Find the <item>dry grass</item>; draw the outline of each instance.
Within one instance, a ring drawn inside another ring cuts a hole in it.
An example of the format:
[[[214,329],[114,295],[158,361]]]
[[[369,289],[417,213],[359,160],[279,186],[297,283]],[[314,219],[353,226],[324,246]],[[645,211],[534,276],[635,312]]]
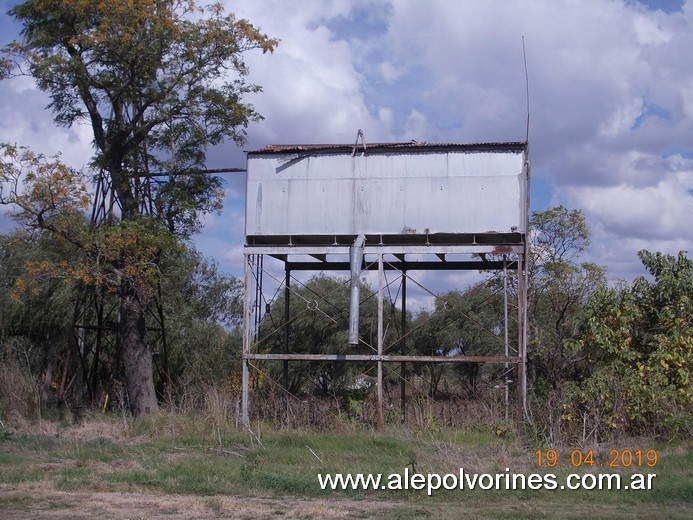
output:
[[[176,520],[201,518],[231,518],[243,520],[290,518],[340,520],[379,517],[396,508],[397,504],[379,501],[358,501],[342,499],[320,499],[216,496],[210,497],[123,492],[116,493],[98,492],[65,492],[41,485],[31,484],[8,487],[0,484],[0,492],[6,502],[15,504],[14,510],[2,510],[2,516],[5,520],[26,519],[46,520],[108,518],[113,519],[125,519]]]
[[[4,424],[8,435],[0,439],[0,517],[51,519],[76,518],[148,518],[177,520],[184,518],[265,518],[342,519],[379,517],[388,519],[457,518],[463,509],[472,518],[629,518],[689,518],[693,500],[691,443],[661,445],[661,467],[657,466],[657,492],[630,493],[539,491],[509,492],[440,492],[429,498],[424,492],[321,492],[317,485],[317,473],[354,472],[401,473],[406,466],[420,473],[453,473],[463,467],[466,473],[503,473],[505,469],[524,474],[538,472],[533,447],[523,440],[482,425],[458,430],[439,429],[431,431],[390,427],[381,436],[345,423],[328,433],[321,429],[278,430],[262,423],[255,429],[262,442],[234,426],[231,398],[212,394],[202,412],[182,414],[167,410],[143,421],[116,415],[86,414],[81,422],[19,421]],[[591,447],[600,458],[612,448],[654,448],[651,439],[624,439],[619,443]],[[562,454],[570,453],[571,447],[563,447]]]

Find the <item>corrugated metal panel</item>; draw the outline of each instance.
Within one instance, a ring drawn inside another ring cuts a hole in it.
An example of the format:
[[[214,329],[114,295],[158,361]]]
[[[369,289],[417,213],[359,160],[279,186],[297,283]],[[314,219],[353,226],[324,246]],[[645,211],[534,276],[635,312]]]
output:
[[[347,151],[353,152],[355,148],[360,154],[364,149],[369,153],[387,152],[393,149],[420,150],[477,151],[487,150],[500,151],[504,150],[509,151],[521,150],[525,148],[525,143],[517,142],[477,143],[466,144],[444,143],[433,143],[412,141],[408,142],[396,143],[336,144],[276,144],[268,145],[262,149],[248,152],[252,154],[259,153],[265,154],[270,153],[279,153],[302,152],[308,151],[316,153],[324,152]]]
[[[365,154],[361,147],[352,155],[353,148],[346,145],[276,145],[247,155],[246,236],[281,235],[343,235],[372,234],[389,235],[449,233],[524,233],[526,214],[525,144],[519,143],[495,143],[476,145],[395,144],[389,145],[367,145]]]

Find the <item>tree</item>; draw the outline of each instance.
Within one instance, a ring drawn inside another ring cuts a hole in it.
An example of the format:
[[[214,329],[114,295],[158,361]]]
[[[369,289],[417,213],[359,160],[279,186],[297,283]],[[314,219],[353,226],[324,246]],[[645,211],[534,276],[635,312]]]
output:
[[[80,244],[83,227],[86,222],[84,212],[92,201],[86,186],[86,180],[83,174],[68,167],[61,162],[58,156],[48,158],[23,147],[0,143],[0,205],[10,206],[13,210],[12,217],[24,227],[38,232],[46,230],[73,244]]]
[[[48,247],[47,251],[35,250],[35,258],[24,261],[24,273],[14,280],[13,296],[42,294],[58,280],[75,282],[73,309],[75,320],[78,313],[84,314],[76,305],[90,288],[96,292],[92,296],[103,301],[115,293],[122,297],[124,286],[132,293],[143,310],[156,297],[160,279],[159,261],[163,252],[183,247],[179,240],[157,220],[141,218],[119,222],[103,222],[96,229],[88,223],[84,210],[89,205],[90,195],[84,184],[82,174],[65,166],[56,158],[46,158],[27,149],[0,144],[0,204],[10,205],[13,210],[12,217],[24,226],[17,234],[27,241],[37,241]],[[75,355],[81,362],[75,372],[81,377],[86,373],[82,346],[74,334],[67,334],[67,344],[74,344]],[[153,376],[149,374],[149,383],[128,385],[130,403],[136,404],[143,391],[153,390]],[[134,358],[126,353],[128,343],[119,335],[118,342],[125,355],[121,356],[127,380],[138,381],[128,376]],[[81,406],[82,387],[81,382],[75,385],[75,404]],[[149,362],[148,369],[151,373],[151,356],[138,358],[142,372],[146,373],[145,363]],[[142,327],[143,336],[148,331]]]
[[[349,280],[330,277],[320,273],[304,283],[292,288],[289,305],[289,322],[285,320],[285,294],[271,304],[261,323],[259,349],[274,353],[284,353],[287,328],[290,352],[305,354],[360,354],[373,353],[364,343],[356,347],[349,345],[348,338],[349,310]],[[351,362],[290,362],[288,369],[288,390],[295,395],[315,391],[324,395],[338,393],[353,384],[353,378],[359,370],[363,370],[363,365]],[[372,345],[377,335],[377,311],[375,299],[370,297],[370,292],[363,287],[359,310],[360,337]],[[273,379],[284,384],[281,365],[275,364],[268,370]]]
[[[589,231],[582,212],[558,206],[533,214],[530,223],[530,248],[528,302],[529,308],[529,337],[528,355],[533,373],[535,390],[561,393],[561,383],[570,377],[571,371],[578,369],[585,355],[571,347],[569,340],[574,339],[578,331],[578,317],[583,306],[592,292],[605,284],[604,269],[592,263],[578,263],[580,255],[589,248]]]
[[[114,272],[136,274],[141,268],[158,270],[158,252],[150,249],[152,242],[145,237],[154,230],[157,237],[165,236],[146,218],[164,221],[168,230],[183,237],[195,230],[200,214],[218,209],[221,195],[218,180],[208,177],[179,176],[203,165],[207,147],[228,139],[241,144],[247,123],[261,119],[252,106],[242,102],[243,96],[260,88],[245,81],[248,73],[242,54],[253,49],[272,51],[277,43],[247,22],[225,14],[219,5],[198,9],[191,0],[115,0],[107,3],[87,0],[29,0],[12,8],[9,14],[22,24],[24,40],[6,46],[1,70],[4,75],[27,74],[35,78],[38,87],[48,93],[56,124],[66,126],[85,121],[92,127],[96,152],[92,164],[104,172],[117,199],[118,210],[103,235],[119,245],[121,252],[144,247],[148,263],[138,254],[122,257],[113,264]],[[130,282],[132,277],[122,276],[118,289],[119,303],[118,342],[122,350],[128,392],[134,414],[153,413],[157,406],[152,373],[152,357],[147,341],[146,310],[148,298]],[[141,182],[159,169],[166,169],[172,178],[163,186]],[[35,223],[49,230],[42,220]]]
[[[527,374],[530,397],[538,398],[535,421],[546,426],[549,439],[552,443],[561,430],[562,410],[566,382],[576,378],[583,371],[586,354],[574,342],[579,332],[580,313],[589,296],[605,284],[604,269],[592,263],[579,261],[589,246],[589,230],[584,216],[580,210],[569,210],[561,205],[533,213],[530,221],[529,236],[527,313],[528,317]],[[510,272],[510,291],[516,294],[517,288],[516,272]],[[503,282],[499,274],[494,283],[499,287]],[[511,320],[511,328],[516,327],[516,322]],[[514,329],[509,337],[517,337]]]
[[[566,401],[568,419],[590,426],[586,429],[597,439],[607,437],[614,432],[689,437],[692,429],[690,411],[693,400],[690,384],[693,359],[693,263],[682,251],[676,256],[641,251],[638,256],[654,280],[641,277],[622,289],[603,288],[592,294],[581,315],[577,346],[587,353],[589,370],[574,383]]]
[[[69,262],[75,251],[68,243],[49,233],[30,234],[19,234],[0,238],[0,362],[4,367],[4,380],[0,382],[0,395],[4,391],[10,399],[25,403],[24,407],[9,406],[27,417],[36,411],[35,405],[46,405],[64,392],[66,385],[51,386],[54,382],[60,380],[56,367],[58,363],[58,344],[69,342],[70,324],[73,317],[73,305],[76,291],[75,284],[66,284],[57,279],[45,280],[39,283],[27,277],[28,272],[41,277],[42,265],[63,262]],[[11,380],[19,374],[24,374],[23,380],[31,383],[32,391],[30,396],[21,396],[21,390]],[[3,405],[8,404],[0,401],[0,416],[3,415]],[[37,387],[40,401],[35,401]]]
[[[422,310],[413,323],[414,337],[414,344],[418,354],[442,356],[455,355],[480,356],[496,354],[503,349],[502,331],[503,327],[502,296],[486,283],[478,283],[463,291],[452,291],[439,295],[435,302],[435,309],[430,313]],[[440,383],[446,372],[453,369],[442,363],[432,363],[418,367],[425,370],[429,386],[429,392],[432,397],[436,395]],[[455,365],[454,371],[467,377],[470,392],[475,392],[480,369],[479,363],[463,363]]]
[[[194,249],[190,247],[168,252],[162,259],[162,274],[161,289],[164,312],[166,316],[165,347],[158,357],[161,365],[165,363],[168,373],[163,375],[173,380],[172,397],[190,397],[195,394],[194,390],[207,385],[231,383],[240,388],[240,381],[232,380],[230,374],[236,374],[240,380],[240,369],[242,337],[240,327],[242,315],[242,283],[237,279],[220,273],[216,264],[205,259]]]

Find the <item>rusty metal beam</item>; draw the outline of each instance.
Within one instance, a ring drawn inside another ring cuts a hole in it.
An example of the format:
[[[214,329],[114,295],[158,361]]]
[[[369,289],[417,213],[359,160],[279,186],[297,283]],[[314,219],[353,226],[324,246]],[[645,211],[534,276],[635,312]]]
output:
[[[437,244],[374,245],[366,242],[364,249],[364,254],[374,254],[378,253],[395,255],[410,254],[475,254],[485,253],[490,254],[503,254],[524,253],[524,243],[506,245],[471,243]],[[245,243],[246,254],[267,254],[272,256],[282,254],[348,254],[350,244],[340,244],[292,245],[288,243],[282,244],[261,244]]]
[[[386,270],[408,271],[425,270],[502,270],[504,265],[502,261],[423,261],[418,262],[414,261],[389,261],[384,264],[383,268]],[[293,271],[328,270],[339,271],[346,271],[350,270],[350,262],[316,262],[306,261],[304,262],[287,262],[288,268]],[[363,267],[364,270],[378,270],[378,263],[366,263]],[[516,262],[506,264],[511,268],[516,267]]]
[[[445,363],[521,363],[521,357],[511,356],[424,356],[361,354],[275,354],[265,353],[252,354],[244,354],[244,359],[252,360],[301,361],[357,361],[362,362],[366,361],[399,363],[406,362]]]

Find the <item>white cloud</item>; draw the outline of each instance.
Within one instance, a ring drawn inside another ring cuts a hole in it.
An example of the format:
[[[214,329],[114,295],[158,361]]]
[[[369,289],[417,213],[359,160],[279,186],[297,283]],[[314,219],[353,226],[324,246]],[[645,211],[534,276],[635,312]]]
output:
[[[418,141],[426,141],[425,137],[430,134],[429,125],[425,115],[416,110],[412,110],[407,117],[405,128],[405,135],[408,136],[406,140],[415,139]]]
[[[685,225],[693,214],[693,199],[676,177],[663,180],[655,186],[639,188],[626,184],[596,189],[582,187],[572,190],[571,197],[577,207],[582,208],[590,218],[599,220],[606,230],[618,236],[629,237],[638,237],[655,241],[678,235],[693,242],[693,228]],[[692,187],[693,183],[687,183]]]
[[[608,120],[604,121],[600,127],[599,132],[599,136],[610,137],[617,136],[627,131],[634,126],[638,118],[642,114],[643,104],[643,98],[636,97],[625,101],[619,106],[614,108],[613,112]]]
[[[25,78],[17,78],[17,84],[14,79],[0,82],[0,142],[28,146],[33,150],[51,156],[60,153],[62,162],[79,169],[88,162],[93,153],[90,144],[94,138],[88,125],[76,125],[71,128],[56,128],[51,113],[44,109],[48,103],[47,97],[39,91]]]
[[[641,15],[636,15],[633,24],[638,43],[649,45],[656,45],[669,42],[673,37],[673,33],[660,25],[660,19],[665,17],[645,13]]]
[[[379,72],[382,79],[385,83],[392,83],[401,77],[404,71],[402,67],[399,67],[389,62],[381,62],[378,67]]]
[[[241,273],[243,272],[244,252],[242,242],[231,247],[228,247],[228,243],[219,243],[219,246],[222,248],[216,259],[220,262],[220,265],[228,271]]]
[[[693,229],[689,224],[693,209],[693,161],[685,159],[679,155],[673,155],[666,160],[668,167],[663,177],[660,173],[658,182],[636,185],[625,182],[605,187],[583,186],[572,188],[566,195],[572,206],[583,209],[592,228],[593,238],[592,258],[598,263],[609,267],[610,275],[630,279],[642,270],[636,255],[637,251],[644,249],[672,254],[682,250],[690,250],[693,243]]]
[[[248,18],[270,35],[282,41],[273,55],[248,54],[247,59],[251,69],[252,81],[263,86],[263,92],[251,99],[258,110],[266,119],[262,124],[252,129],[253,138],[267,142],[349,142],[354,139],[358,128],[367,128],[371,136],[382,135],[384,130],[377,117],[372,114],[366,105],[362,91],[363,78],[357,70],[351,44],[343,40],[336,39],[334,34],[325,24],[328,20],[347,16],[353,7],[350,2],[303,3],[260,2],[237,7],[241,10],[249,10]]]
[[[688,49],[693,48],[693,1],[687,0],[680,11],[655,11],[633,1],[594,0],[588,4],[564,0],[500,1],[329,0],[317,1],[256,0],[252,2],[225,2],[230,9],[282,41],[273,55],[249,54],[250,81],[262,85],[265,91],[250,99],[266,120],[250,127],[247,149],[256,149],[270,143],[353,142],[357,129],[362,128],[369,142],[414,139],[432,142],[469,142],[525,139],[526,107],[522,36],[526,44],[531,108],[530,150],[534,174],[556,190],[544,199],[583,209],[595,233],[590,258],[618,273],[636,273],[639,263],[633,252],[642,247],[666,250],[688,247],[692,238],[687,222],[691,214],[691,160],[693,153],[693,66]],[[61,149],[67,159],[81,165],[89,159],[91,138],[87,127],[56,130],[44,109],[46,99],[25,82],[0,82],[0,140],[39,145],[48,153]],[[243,237],[237,222],[240,200],[234,197],[225,216],[210,218],[210,254],[237,248]],[[210,151],[211,166],[239,166],[244,157],[230,145]],[[235,222],[224,230],[226,216]]]

